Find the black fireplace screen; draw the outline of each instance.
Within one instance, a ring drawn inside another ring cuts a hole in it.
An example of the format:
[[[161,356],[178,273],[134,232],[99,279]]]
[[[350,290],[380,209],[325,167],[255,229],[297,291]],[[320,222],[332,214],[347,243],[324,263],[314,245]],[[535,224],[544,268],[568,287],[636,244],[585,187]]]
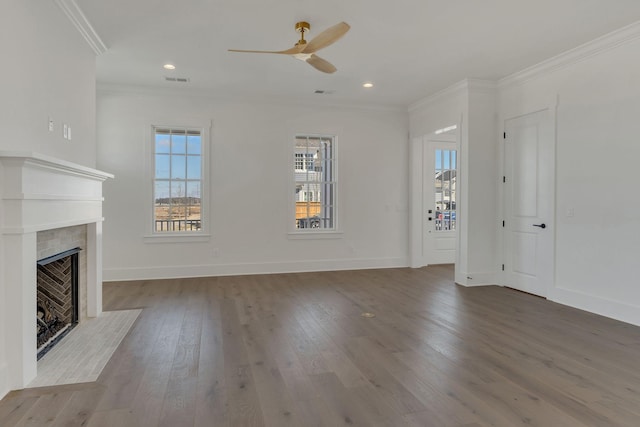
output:
[[[38,359],[77,324],[78,320],[78,254],[81,248],[76,248],[38,261],[37,274],[37,311],[36,315]]]

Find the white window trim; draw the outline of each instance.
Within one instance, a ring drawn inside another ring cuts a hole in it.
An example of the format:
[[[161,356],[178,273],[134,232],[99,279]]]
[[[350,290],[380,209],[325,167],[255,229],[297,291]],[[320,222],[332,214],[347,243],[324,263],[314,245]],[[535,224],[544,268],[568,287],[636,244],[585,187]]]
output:
[[[288,216],[287,214],[288,227],[287,238],[291,240],[334,239],[338,239],[343,238],[344,233],[341,228],[341,193],[340,189],[341,185],[339,175],[340,171],[339,158],[339,150],[340,144],[338,140],[338,132],[332,131],[327,132],[293,132],[290,138],[290,142],[287,146],[288,166],[287,170],[288,192]],[[334,155],[334,172],[333,180],[336,182],[335,191],[334,222],[335,226],[333,229],[299,229],[295,228],[295,180],[292,176],[295,170],[295,150],[296,138],[301,136],[322,137],[328,137],[332,138],[334,145],[333,151]]]
[[[212,121],[196,123],[190,122],[170,125],[166,124],[152,124],[147,129],[145,153],[145,176],[149,193],[148,202],[148,211],[143,238],[145,243],[180,243],[205,242],[211,240],[210,191],[210,157]],[[156,128],[181,129],[196,129],[201,131],[201,139],[202,143],[201,150],[201,169],[202,173],[201,184],[201,227],[200,231],[160,233],[155,231],[154,196],[155,164],[155,132]]]

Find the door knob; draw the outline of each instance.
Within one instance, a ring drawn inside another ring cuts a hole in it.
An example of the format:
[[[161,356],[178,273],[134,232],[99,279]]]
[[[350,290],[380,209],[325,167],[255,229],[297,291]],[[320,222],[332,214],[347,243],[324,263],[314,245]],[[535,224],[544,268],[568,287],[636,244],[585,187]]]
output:
[[[539,227],[543,229],[547,228],[546,227],[546,224],[542,223],[543,224],[533,224],[534,227]]]

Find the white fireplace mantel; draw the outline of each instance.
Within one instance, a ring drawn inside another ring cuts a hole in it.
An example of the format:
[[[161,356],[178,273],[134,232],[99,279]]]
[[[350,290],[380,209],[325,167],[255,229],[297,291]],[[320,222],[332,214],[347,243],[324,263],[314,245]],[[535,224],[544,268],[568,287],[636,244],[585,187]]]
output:
[[[0,151],[0,164],[2,176],[1,192],[2,202],[2,233],[7,234],[18,234],[87,223],[102,221],[102,183],[114,175],[33,152],[12,152]]]
[[[3,329],[0,333],[0,398],[4,390],[22,389],[37,375],[35,314],[36,310],[36,266],[37,256],[36,233],[40,231],[87,224],[87,316],[92,317],[100,316],[102,309],[102,183],[114,175],[34,152],[0,151],[0,296],[4,295],[4,308],[0,303],[0,324]]]

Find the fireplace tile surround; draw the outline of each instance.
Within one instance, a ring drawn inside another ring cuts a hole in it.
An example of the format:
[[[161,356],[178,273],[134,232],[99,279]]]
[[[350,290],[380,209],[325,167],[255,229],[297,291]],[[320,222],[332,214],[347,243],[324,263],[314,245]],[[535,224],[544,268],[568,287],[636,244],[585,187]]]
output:
[[[36,377],[37,371],[36,353],[36,328],[34,318],[36,310],[36,264],[37,260],[74,247],[82,247],[79,265],[80,305],[80,320],[99,316],[102,310],[102,183],[114,175],[87,167],[33,152],[14,152],[0,151],[0,297],[0,348],[0,398],[10,390],[22,389]]]

